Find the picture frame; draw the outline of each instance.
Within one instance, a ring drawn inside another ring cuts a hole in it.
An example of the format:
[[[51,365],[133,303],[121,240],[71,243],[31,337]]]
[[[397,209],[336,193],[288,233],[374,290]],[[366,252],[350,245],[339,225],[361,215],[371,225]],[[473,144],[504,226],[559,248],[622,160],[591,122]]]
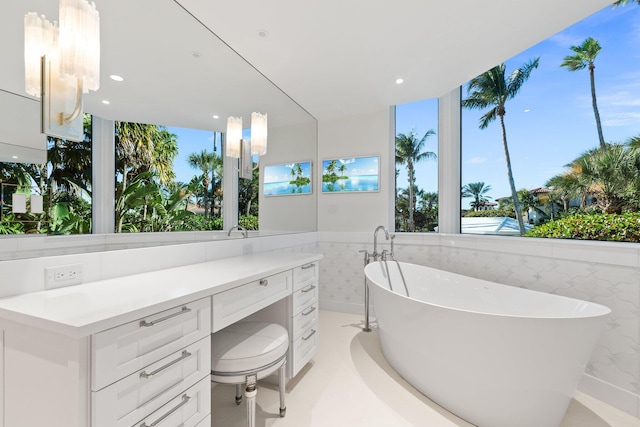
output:
[[[350,157],[323,159],[322,164],[322,178],[321,193],[335,193],[374,192],[380,192],[380,156],[376,155],[372,156]]]
[[[300,161],[296,162],[269,165],[265,165],[264,169],[263,190],[263,195],[267,197],[276,196],[307,195],[312,194],[313,190],[312,173],[312,161]]]

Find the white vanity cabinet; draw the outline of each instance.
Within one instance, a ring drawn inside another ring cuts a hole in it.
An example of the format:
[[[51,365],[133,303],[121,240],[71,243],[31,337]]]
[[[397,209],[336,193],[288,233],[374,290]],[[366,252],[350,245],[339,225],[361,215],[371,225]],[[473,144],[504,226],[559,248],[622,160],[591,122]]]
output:
[[[181,421],[170,425],[196,426],[210,414],[210,324],[211,310],[210,297],[194,301],[78,339],[53,334],[32,328],[7,328],[5,337],[8,341],[5,356],[5,388],[10,390],[5,411],[5,426],[92,427],[149,427],[156,420],[170,417]]]
[[[199,382],[208,383],[210,371],[210,328],[211,306],[209,297],[183,305],[95,334],[91,338],[92,427],[114,427],[149,426],[145,419],[164,419],[169,416],[182,420],[176,426],[191,420],[191,425],[196,426],[210,411],[202,412],[198,401],[208,399],[210,395],[205,386],[193,387]]]
[[[212,418],[210,407],[211,391],[210,374],[211,333],[259,311],[271,309],[277,312],[278,322],[288,327],[291,341],[287,374],[294,376],[312,357],[318,346],[318,262],[323,256],[311,254],[258,253],[27,294],[0,299],[0,347],[5,346],[0,355],[0,397],[0,427],[210,427]]]
[[[290,335],[290,342],[287,366],[287,374],[290,378],[295,376],[305,364],[309,362],[316,352],[318,347],[319,332],[318,323],[318,262],[316,261],[294,268],[293,273],[293,293],[288,306],[288,328]]]

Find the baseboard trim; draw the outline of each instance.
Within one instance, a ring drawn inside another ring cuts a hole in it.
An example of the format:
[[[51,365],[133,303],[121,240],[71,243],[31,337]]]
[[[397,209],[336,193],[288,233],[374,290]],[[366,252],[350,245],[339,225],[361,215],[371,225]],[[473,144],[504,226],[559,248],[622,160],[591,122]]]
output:
[[[578,386],[578,390],[597,399],[631,415],[635,417],[640,417],[640,396],[585,373],[582,377]]]

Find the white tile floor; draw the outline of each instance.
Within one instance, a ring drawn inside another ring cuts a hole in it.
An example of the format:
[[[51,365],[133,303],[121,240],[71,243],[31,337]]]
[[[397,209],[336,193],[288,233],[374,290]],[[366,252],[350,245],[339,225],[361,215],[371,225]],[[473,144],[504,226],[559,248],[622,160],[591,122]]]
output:
[[[274,426],[281,427],[397,427],[408,426],[443,427],[473,427],[470,423],[464,421],[437,405],[421,394],[405,381],[389,366],[380,350],[377,332],[365,333],[361,331],[361,316],[325,311],[320,311],[320,348],[312,363],[308,364],[298,376],[287,384],[287,414],[283,419],[278,416],[279,399],[276,385],[260,382],[257,400],[257,414],[256,427]],[[640,427],[640,420],[581,393],[572,403],[561,427]],[[235,386],[215,385],[212,394],[212,427],[244,427],[246,423],[244,401],[240,407],[234,404]]]

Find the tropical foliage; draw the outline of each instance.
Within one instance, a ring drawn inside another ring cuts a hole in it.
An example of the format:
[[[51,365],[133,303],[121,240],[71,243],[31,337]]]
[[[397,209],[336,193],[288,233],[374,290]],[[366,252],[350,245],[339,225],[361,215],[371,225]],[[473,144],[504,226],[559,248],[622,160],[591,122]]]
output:
[[[587,37],[580,45],[573,45],[569,48],[575,53],[565,57],[561,65],[562,67],[566,67],[569,71],[575,71],[587,68],[589,72],[592,103],[595,117],[599,141],[601,150],[605,150],[606,146],[603,134],[601,121],[597,103],[595,84],[595,60],[601,49],[599,42],[591,37]]]
[[[524,233],[524,224],[514,181],[509,151],[504,117],[506,113],[506,102],[516,96],[530,76],[533,70],[538,67],[539,58],[535,58],[522,66],[513,70],[507,77],[505,64],[503,63],[474,78],[469,82],[467,90],[467,98],[462,100],[462,107],[472,109],[478,109],[491,108],[480,118],[479,129],[485,129],[492,122],[499,118],[502,134],[502,140],[511,194],[521,235]]]
[[[415,174],[415,165],[420,162],[431,159],[437,159],[436,153],[429,151],[425,151],[425,146],[429,137],[435,135],[435,130],[429,129],[420,140],[414,133],[408,134],[401,133],[396,136],[395,147],[395,156],[396,164],[402,165],[406,165],[408,178],[408,186],[405,192],[401,192],[400,195],[407,203],[406,209],[396,210],[400,214],[400,218],[396,215],[397,220],[402,226],[396,230],[403,231],[416,231],[416,223],[415,218],[416,212],[415,208],[417,199],[417,188],[415,184],[416,179]],[[402,202],[397,196],[396,205],[402,207]],[[402,218],[406,213],[406,219]]]
[[[177,136],[161,126],[136,123],[116,122],[115,135],[116,179],[115,208],[115,232],[148,232],[222,229],[221,207],[222,203],[222,158],[206,150],[189,154],[188,164],[197,171],[188,184],[177,182],[173,168],[178,152]],[[48,233],[53,234],[82,234],[91,232],[91,116],[85,115],[84,139],[79,142],[48,138],[47,164],[0,163],[0,180],[3,189],[2,200],[11,200],[11,192],[18,190],[43,195],[46,214],[14,213],[4,208],[0,216],[0,234]],[[256,170],[252,181],[241,180],[239,192],[240,222],[246,229],[258,229],[258,175]]]
[[[539,237],[572,239],[640,242],[640,213],[636,212],[618,215],[614,214],[603,214],[599,213],[574,215],[568,216],[562,219],[550,222],[534,228],[525,235],[532,237]]]
[[[491,190],[491,186],[487,185],[483,182],[477,182],[473,183],[469,183],[462,187],[461,198],[473,197],[473,200],[470,204],[474,211],[478,211],[480,207],[484,202],[488,202],[491,197],[486,196],[486,193]]]

